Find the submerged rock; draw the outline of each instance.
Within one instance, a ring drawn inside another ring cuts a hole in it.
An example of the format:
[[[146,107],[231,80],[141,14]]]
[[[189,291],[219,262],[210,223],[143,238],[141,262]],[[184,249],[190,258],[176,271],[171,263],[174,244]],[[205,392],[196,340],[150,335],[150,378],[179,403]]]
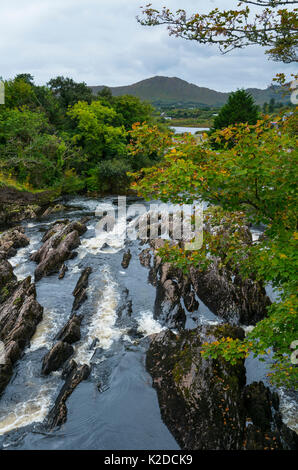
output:
[[[31,256],[31,259],[37,263],[38,265],[35,271],[35,280],[37,281],[46,276],[59,272],[64,262],[71,258],[72,251],[80,245],[80,237],[87,229],[85,225],[75,221],[73,222],[63,221],[61,222],[56,222],[52,228],[44,235],[43,240],[44,244],[38,251]]]
[[[68,268],[64,263],[61,269],[60,268],[59,277],[58,275],[59,280],[62,280],[65,276],[65,275],[68,270]]]
[[[59,342],[55,344],[51,350],[45,356],[43,360],[42,368],[42,372],[44,375],[48,375],[52,372],[58,370],[73,353],[74,351],[73,347],[69,344],[60,340]]]
[[[211,342],[226,337],[243,339],[245,333],[241,328],[224,324],[219,326],[201,326],[194,330],[182,331],[177,335],[168,330],[153,336],[146,358],[146,366],[153,379],[153,386],[157,391],[162,417],[164,421],[182,449],[195,450],[206,450],[279,449],[296,448],[297,442],[293,432],[283,424],[278,423],[278,399],[261,383],[255,383],[245,387],[245,364],[241,359],[234,366],[223,360],[204,359],[201,354],[204,342]]]
[[[82,317],[81,316],[73,315],[66,324],[58,334],[57,336],[57,340],[65,342],[69,344],[72,344],[80,340],[81,338],[80,326],[82,321]]]
[[[48,416],[46,425],[50,430],[65,423],[67,418],[67,409],[66,402],[68,398],[79,384],[81,382],[89,377],[90,373],[90,368],[85,364],[80,366],[76,366],[73,363],[72,366],[64,384],[55,402],[54,406],[51,410]]]
[[[23,351],[36,331],[37,324],[41,321],[43,313],[43,309],[36,299],[36,294],[35,285],[31,283],[31,276],[19,283],[13,274],[11,265],[5,260],[0,263],[0,285],[2,285],[1,292],[0,319],[0,341],[4,342],[5,352],[5,363],[0,366],[0,393],[2,393],[11,378],[13,371],[13,365],[20,357]]]
[[[128,248],[127,252],[124,253],[123,258],[121,265],[123,269],[127,269],[130,263],[132,256],[130,251]]]
[[[92,272],[92,267],[88,267],[83,270],[83,271],[81,275],[73,292],[73,295],[75,298],[72,309],[73,312],[78,310],[85,301],[87,298],[87,289],[88,285],[89,277]]]

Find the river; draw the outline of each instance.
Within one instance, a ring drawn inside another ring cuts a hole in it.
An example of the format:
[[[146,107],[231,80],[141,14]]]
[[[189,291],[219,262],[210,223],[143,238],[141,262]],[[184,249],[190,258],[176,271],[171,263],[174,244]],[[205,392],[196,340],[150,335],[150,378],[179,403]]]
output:
[[[173,126],[172,128],[175,132],[177,134],[185,133],[189,133],[193,134],[206,132],[210,130],[209,128],[195,127],[177,127]]]
[[[58,280],[57,274],[44,278],[36,284],[38,301],[44,308],[44,317],[23,356],[16,365],[14,375],[0,401],[0,449],[89,449],[118,450],[137,449],[174,450],[180,448],[161,419],[156,392],[152,387],[152,381],[145,368],[145,356],[148,345],[146,337],[165,328],[153,315],[155,296],[155,289],[148,281],[148,270],[140,264],[138,255],[144,248],[139,242],[108,235],[98,243],[95,227],[99,219],[95,215],[96,208],[111,203],[116,207],[117,199],[112,197],[94,199],[77,197],[64,201],[67,211],[38,221],[33,220],[23,224],[27,235],[31,241],[28,247],[20,249],[10,261],[19,280],[33,274],[37,265],[30,260],[30,254],[40,247],[43,234],[56,219],[76,220],[84,216],[90,216],[87,232],[81,237],[81,246],[77,249],[78,255],[75,259],[67,261],[68,270],[63,280]],[[68,419],[63,427],[47,433],[42,425],[64,382],[59,371],[46,376],[41,375],[42,358],[53,345],[55,337],[70,316],[73,300],[72,293],[83,269],[88,266],[93,270],[89,279],[88,298],[81,308],[79,313],[83,315],[82,338],[75,346],[75,359],[91,366],[91,374],[88,380],[81,383],[67,401]],[[200,300],[199,310],[187,318],[187,327],[191,328],[199,324],[221,322]],[[263,378],[267,368],[255,359],[249,358],[247,362],[247,374],[249,382]],[[290,424],[297,410],[295,399],[284,395],[284,416]],[[132,259],[128,269],[121,268],[122,255],[127,248],[131,249]],[[128,305],[132,301],[132,316],[122,316],[118,313]],[[136,202],[132,197],[127,204]],[[127,221],[119,220],[120,225]],[[136,331],[142,338],[135,336]],[[99,341],[94,345],[95,337]]]

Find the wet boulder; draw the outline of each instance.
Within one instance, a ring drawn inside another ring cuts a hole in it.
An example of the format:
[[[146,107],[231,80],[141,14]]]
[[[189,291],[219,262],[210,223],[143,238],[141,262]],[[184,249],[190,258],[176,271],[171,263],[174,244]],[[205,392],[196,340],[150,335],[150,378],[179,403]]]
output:
[[[193,267],[190,270],[190,279],[196,294],[207,306],[212,312],[232,324],[254,325],[267,315],[267,309],[271,303],[261,282],[256,281],[249,279],[243,279],[238,275],[221,266],[220,261],[214,259],[212,263],[205,271],[201,271]]]
[[[56,339],[63,342],[70,344],[72,344],[80,340],[81,338],[81,333],[80,328],[82,320],[82,316],[73,315],[66,324],[58,334]]]
[[[0,238],[0,259],[8,259],[16,255],[19,248],[26,247],[30,242],[29,238],[25,235],[23,227],[16,227],[5,232]]]
[[[87,292],[89,277],[92,272],[92,267],[88,267],[83,270],[83,271],[81,275],[73,292],[73,295],[75,298],[72,309],[73,312],[78,310],[85,301],[87,298]]]
[[[49,413],[46,424],[47,428],[52,429],[56,427],[60,426],[66,422],[67,418],[67,409],[66,402],[68,398],[79,384],[84,380],[88,378],[90,374],[90,368],[86,364],[77,366],[73,363],[72,366],[64,384],[55,402],[54,406]]]
[[[1,290],[2,294],[0,308],[0,341],[4,342],[5,354],[5,363],[0,366],[0,394],[9,382],[13,372],[13,365],[20,357],[25,348],[29,343],[36,330],[37,325],[41,321],[43,313],[43,309],[36,299],[36,294],[35,285],[31,283],[31,278],[29,277],[23,281],[17,282],[12,272],[12,267],[5,261],[0,262],[0,282],[5,285]],[[3,280],[6,279],[6,284]]]
[[[38,264],[38,265],[35,271],[35,280],[37,281],[44,277],[60,271],[65,261],[71,258],[72,251],[80,245],[80,237],[87,229],[85,225],[76,221],[68,223],[69,222],[58,222],[44,235],[43,240],[44,244],[38,251],[31,256],[31,259]]]
[[[0,260],[0,304],[7,300],[11,294],[18,284],[17,279],[13,272],[13,268],[9,262],[5,260]]]
[[[150,268],[151,264],[151,260],[152,256],[150,248],[149,248],[142,250],[142,251],[139,256],[140,261],[141,265],[142,265],[147,268]]]
[[[12,187],[6,186],[0,187],[0,225],[5,227],[17,224],[26,219],[31,219],[39,216],[49,204],[49,202],[52,198],[54,194],[49,191],[45,191],[41,193],[34,193],[26,191],[20,191]]]
[[[48,375],[52,372],[58,370],[73,353],[74,351],[73,347],[69,344],[60,340],[59,342],[55,344],[51,350],[46,354],[43,360],[42,368],[42,372],[44,375]]]
[[[127,252],[124,253],[123,258],[121,264],[121,265],[123,269],[127,269],[130,263],[132,256],[130,251],[128,248]]]
[[[60,279],[58,280],[60,280],[64,279],[65,275],[68,270],[68,268],[64,263],[60,270],[58,278]]]
[[[235,235],[239,243],[246,246],[252,243],[252,237],[248,227],[242,217],[241,213],[237,214],[240,224],[231,225],[228,218],[223,216],[217,207],[205,213],[204,230],[212,235],[216,235],[221,242],[218,249],[218,256],[210,255],[208,267],[195,266],[191,267],[188,275],[184,276],[180,270],[169,266],[169,263],[163,263],[157,251],[164,246],[165,240],[159,238],[149,241],[154,259],[149,278],[150,282],[157,287],[156,310],[156,315],[161,316],[164,302],[167,317],[173,308],[176,314],[180,309],[177,301],[172,302],[173,306],[170,306],[171,298],[182,297],[187,311],[194,312],[198,307],[197,296],[214,314],[235,325],[250,325],[255,324],[267,315],[267,310],[271,303],[261,282],[251,279],[242,279],[237,268],[224,263],[227,246]],[[178,245],[183,249],[184,241],[177,242],[171,239],[170,246]]]
[[[65,207],[63,204],[55,204],[57,205],[53,205],[47,208],[43,214],[42,213],[41,218],[46,218],[53,214],[54,214],[65,211],[66,208]]]

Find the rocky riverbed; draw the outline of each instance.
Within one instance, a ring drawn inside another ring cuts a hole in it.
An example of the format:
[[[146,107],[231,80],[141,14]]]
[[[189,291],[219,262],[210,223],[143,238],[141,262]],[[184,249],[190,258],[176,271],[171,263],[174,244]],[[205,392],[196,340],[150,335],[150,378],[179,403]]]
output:
[[[163,237],[153,240],[130,240],[125,237],[126,225],[132,226],[141,220],[138,216],[118,219],[116,228],[99,236],[96,229],[99,219],[97,207],[104,209],[108,203],[117,206],[117,198],[110,197],[97,200],[89,198],[75,198],[62,201],[49,208],[45,208],[34,218],[5,231],[0,238],[0,339],[5,345],[5,363],[0,366],[0,444],[2,448],[19,449],[285,449],[298,447],[294,416],[297,404],[297,395],[270,389],[266,380],[266,367],[251,358],[234,366],[222,362],[203,359],[200,353],[203,342],[226,336],[242,338],[245,333],[243,327],[253,325],[266,315],[266,307],[271,303],[264,286],[254,281],[244,281],[236,273],[223,270],[215,259],[206,272],[193,271],[187,277],[179,270],[159,258],[157,250],[164,242]],[[243,227],[243,244],[252,241],[250,227]],[[130,197],[129,205],[137,201]]]

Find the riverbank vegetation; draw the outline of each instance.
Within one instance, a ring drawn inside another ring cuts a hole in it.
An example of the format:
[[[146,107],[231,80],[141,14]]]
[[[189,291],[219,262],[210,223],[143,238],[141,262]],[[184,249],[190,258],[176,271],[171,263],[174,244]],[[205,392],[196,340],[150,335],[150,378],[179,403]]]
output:
[[[215,358],[223,355],[232,362],[247,356],[251,352],[257,355],[273,357],[271,376],[273,382],[291,387],[298,385],[298,370],[291,360],[291,345],[298,337],[297,304],[297,186],[296,182],[297,160],[297,114],[284,119],[279,118],[279,127],[272,126],[270,119],[264,117],[254,125],[241,123],[216,131],[211,138],[205,137],[204,142],[199,145],[191,135],[173,139],[162,161],[156,166],[134,174],[135,181],[132,186],[143,197],[177,204],[192,203],[199,199],[219,207],[219,222],[225,219],[230,226],[239,224],[239,212],[246,222],[264,226],[264,233],[259,241],[246,245],[233,234],[223,248],[221,237],[205,234],[203,246],[199,251],[188,251],[179,246],[167,246],[158,252],[166,262],[170,262],[181,269],[187,274],[192,266],[203,270],[207,267],[212,255],[219,257],[222,265],[233,269],[244,278],[258,279],[271,286],[279,293],[280,299],[269,308],[266,316],[243,341],[224,340],[221,344],[206,345],[206,353]],[[135,153],[141,147],[156,130],[140,126],[134,131]],[[210,139],[220,142],[225,141],[225,145],[214,151]],[[150,138],[155,144],[158,140]]]
[[[79,191],[118,192],[125,192],[128,184],[126,172],[152,164],[144,155],[137,160],[130,158],[127,149],[130,138],[129,130],[134,122],[144,122],[153,123],[154,119],[151,105],[131,96],[113,97],[108,89],[103,90],[95,97],[85,83],[76,83],[72,79],[61,77],[50,80],[46,87],[34,85],[33,77],[28,74],[22,74],[5,82],[5,105],[0,105],[0,183],[29,191],[38,191],[51,188],[57,193],[74,193]]]
[[[252,353],[256,356],[266,357],[271,364],[270,378],[273,383],[297,389],[298,383],[297,355],[294,351],[298,337],[297,260],[297,108],[293,107],[277,116],[262,115],[258,116],[252,102],[247,104],[251,111],[245,116],[245,109],[239,109],[243,117],[230,120],[230,113],[223,109],[218,117],[212,133],[200,145],[189,135],[173,140],[161,163],[155,167],[136,173],[133,186],[141,196],[173,203],[192,203],[200,199],[218,207],[219,216],[218,224],[227,223],[229,227],[239,228],[239,216],[243,216],[243,223],[249,223],[263,226],[264,232],[258,241],[245,244],[234,234],[225,240],[214,233],[206,235],[201,250],[188,251],[182,246],[166,246],[158,252],[162,259],[180,268],[187,274],[193,265],[197,269],[205,269],[213,255],[218,258],[221,265],[231,268],[245,278],[256,279],[275,288],[279,298],[267,309],[266,315],[242,341],[228,338],[206,345],[203,354],[216,359],[223,358],[234,364]],[[148,5],[143,8],[143,16],[138,19],[140,23],[147,26],[168,25],[169,34],[206,44],[216,44],[223,53],[251,45],[259,45],[266,48],[266,54],[275,61],[296,62],[297,38],[295,31],[298,10],[293,7],[294,2],[253,2],[242,0],[235,10],[221,11],[217,8],[206,14],[197,13],[189,15],[182,8],[175,13],[166,7],[159,11]],[[280,107],[271,102],[262,111],[274,112]],[[139,126],[139,140],[144,140],[147,130]],[[251,2],[259,8],[259,12],[250,11]],[[278,78],[280,83],[285,84],[285,77],[280,74]]]

